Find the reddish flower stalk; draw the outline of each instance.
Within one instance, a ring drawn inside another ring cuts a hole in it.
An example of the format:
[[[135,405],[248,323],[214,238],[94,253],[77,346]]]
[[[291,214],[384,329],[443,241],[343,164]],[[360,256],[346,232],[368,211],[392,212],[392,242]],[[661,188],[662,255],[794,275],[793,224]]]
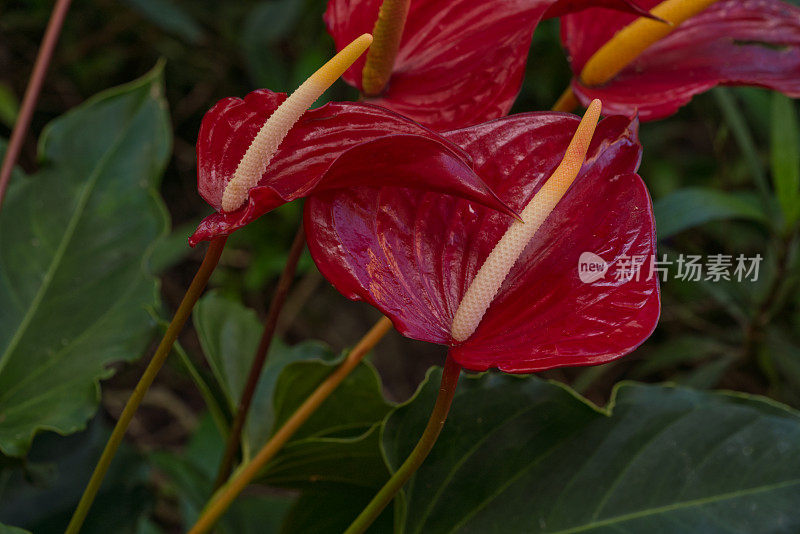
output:
[[[273,338],[279,317],[293,280],[299,260],[305,247],[305,234],[301,225],[296,234],[287,256],[287,260],[277,285],[270,304],[262,333],[232,424],[214,486],[214,491],[222,486],[229,476],[240,448],[240,441],[242,432]]]
[[[0,169],[0,205],[1,207],[16,162],[24,142],[41,89],[70,4],[72,0],[57,0],[43,38],[23,100],[20,111],[14,126]]]
[[[461,368],[452,358],[448,356],[443,370],[439,392],[427,424],[416,446],[408,457],[348,528],[344,534],[360,534],[365,532],[410,478],[418,470],[433,448],[443,428],[454,397],[460,374]]]

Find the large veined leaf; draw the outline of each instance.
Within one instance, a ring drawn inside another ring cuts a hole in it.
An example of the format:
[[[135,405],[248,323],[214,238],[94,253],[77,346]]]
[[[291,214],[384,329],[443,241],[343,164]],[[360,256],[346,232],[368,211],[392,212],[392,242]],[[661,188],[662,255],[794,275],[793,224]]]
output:
[[[367,488],[380,487],[388,477],[388,472],[379,454],[380,447],[379,424],[390,410],[390,404],[382,398],[380,380],[371,365],[361,364],[346,378],[335,392],[321,405],[274,460],[265,468],[264,481],[270,484],[288,487],[305,487],[322,483],[347,483],[354,487]],[[326,376],[332,372],[338,362],[307,361],[291,364],[281,373],[274,397],[274,402],[277,416],[275,430],[292,414]]]
[[[680,388],[625,383],[617,387],[607,413],[585,402],[565,387],[533,378],[486,375],[478,379],[462,378],[447,424],[433,451],[406,488],[405,511],[396,519],[397,533],[437,532],[616,533],[670,532],[695,533],[754,533],[797,532],[800,528],[800,415],[768,400],[739,394],[709,393]],[[405,459],[417,440],[433,405],[439,383],[437,370],[412,402],[398,409],[387,421],[383,436],[388,461],[394,468]]]
[[[157,303],[157,281],[146,271],[147,250],[168,225],[165,210],[155,190],[170,150],[171,141],[159,67],[138,81],[104,92],[50,124],[40,139],[41,171],[32,177],[18,177],[12,182],[0,216],[0,452],[13,456],[23,456],[36,432],[44,429],[66,434],[82,429],[99,401],[99,380],[110,375],[107,363],[140,357],[148,342],[154,325],[145,308]]]
[[[0,469],[0,523],[23,527],[37,534],[59,534],[63,532],[85,487],[87,477],[93,468],[111,432],[99,416],[90,422],[86,431],[63,437],[50,433],[37,437],[26,458],[13,468]],[[123,443],[92,508],[81,530],[82,534],[139,534],[137,519],[142,522],[151,510],[155,500],[150,486],[149,471],[141,456],[131,447]]]
[[[374,454],[378,449],[377,431],[374,427],[389,411],[391,406],[382,396],[379,378],[370,364],[362,363],[343,382],[302,427],[281,453],[267,469],[265,475],[270,482],[285,486],[293,486],[312,480],[335,477],[340,481],[369,480],[362,485],[380,482],[387,472]],[[319,342],[306,342],[288,348],[275,339],[259,381],[244,432],[245,455],[252,456],[338,364],[339,360],[329,348]],[[204,352],[231,411],[235,411],[263,328],[254,311],[215,292],[211,292],[202,298],[195,309],[193,318]],[[369,458],[377,474],[364,475],[365,469],[359,458]],[[320,459],[320,455],[339,457],[335,465]]]
[[[203,418],[190,439],[185,450],[181,453],[158,451],[150,455],[150,461],[159,471],[169,479],[167,490],[177,495],[184,526],[187,528],[195,522],[211,494],[218,464],[222,456],[224,444],[222,439],[210,418]],[[216,527],[216,532],[223,534],[241,534],[271,532],[277,532],[285,514],[294,498],[290,495],[277,493],[265,494],[243,495],[237,498]]]
[[[345,531],[352,521],[370,501],[379,489],[345,485],[334,486],[308,490],[299,497],[289,511],[280,530],[281,534],[340,534]],[[384,534],[392,532],[392,507],[388,506],[368,530],[368,534]]]
[[[193,321],[201,342],[201,346],[224,397],[230,412],[234,413],[238,405],[260,337],[263,326],[254,311],[231,299],[212,291],[206,295],[198,302],[193,313]],[[287,347],[275,339],[262,372],[244,431],[244,450],[248,456],[269,438],[275,419],[275,412],[272,399],[278,377],[283,368],[290,363],[308,359],[329,359],[334,357],[325,346],[314,342],[303,343],[294,347]]]

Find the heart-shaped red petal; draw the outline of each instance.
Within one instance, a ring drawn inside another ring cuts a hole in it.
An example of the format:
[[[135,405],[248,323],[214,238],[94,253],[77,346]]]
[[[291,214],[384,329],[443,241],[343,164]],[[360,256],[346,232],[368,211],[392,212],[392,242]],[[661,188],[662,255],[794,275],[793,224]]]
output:
[[[611,117],[600,123],[581,174],[518,260],[474,336],[453,349],[453,356],[465,367],[478,370],[495,367],[514,372],[528,372],[564,365],[584,365],[612,359],[630,350],[648,336],[658,319],[658,282],[652,278],[639,282],[605,279],[585,284],[578,278],[578,259],[583,251],[594,252],[611,263],[626,254],[648,257],[654,253],[654,225],[651,203],[644,185],[635,173],[642,152],[636,136],[636,125],[621,117]],[[462,199],[399,187],[363,187],[313,196],[306,204],[305,215],[310,250],[322,273],[347,297],[369,301],[390,317],[403,335],[436,343],[453,344],[450,332],[454,314],[474,275],[511,222],[509,217]],[[520,210],[556,168],[579,121],[572,115],[554,113],[523,114],[443,134],[473,157],[476,171],[513,209]]]
[[[641,120],[652,120],[665,117],[675,112],[695,95],[719,85],[751,85],[767,87],[800,98],[800,7],[776,0],[722,0],[686,21],[665,38],[651,46],[613,79],[601,87],[586,87],[576,79],[588,59],[621,28],[634,20],[633,16],[607,10],[593,9],[562,18],[562,39],[570,57],[576,77],[571,87],[584,105],[596,97],[602,99],[605,113],[638,114]],[[641,0],[641,6],[649,9],[658,4],[659,0]]]
[[[462,196],[507,213],[512,213],[472,171],[470,158],[459,148],[437,134],[389,110],[368,104],[332,103],[305,113],[279,146],[259,184],[250,190],[248,200],[238,211],[214,213],[204,220],[190,239],[191,244],[231,232],[284,203],[310,194],[315,191],[369,184],[401,184]],[[220,210],[222,195],[239,162],[259,128],[286,96],[260,89],[241,99],[229,98],[219,102],[204,117],[197,144],[198,160],[198,191],[215,209]]]
[[[468,126],[504,116],[508,113],[520,89],[534,31],[541,17],[554,17],[599,5],[629,13],[646,14],[637,1],[621,0],[412,0],[410,6],[392,76],[382,95],[367,101],[389,108],[435,130],[445,130]],[[361,34],[373,32],[382,0],[329,0],[324,20],[339,50]],[[362,72],[366,58],[364,54],[343,76],[351,86],[362,89]]]
[[[442,130],[475,124],[507,114],[520,88],[533,32],[541,16],[550,4],[551,0],[412,0],[391,79],[383,94],[368,101],[394,110],[436,130]],[[356,36],[373,30],[382,0],[330,0],[324,20],[339,50]],[[344,76],[347,82],[361,90],[361,74],[365,60],[363,56]]]

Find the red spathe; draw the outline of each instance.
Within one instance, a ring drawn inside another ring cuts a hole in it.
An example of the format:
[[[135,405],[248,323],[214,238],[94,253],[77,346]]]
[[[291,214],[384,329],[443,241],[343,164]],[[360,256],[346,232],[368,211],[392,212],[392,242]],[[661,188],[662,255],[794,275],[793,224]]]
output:
[[[645,12],[630,0],[412,0],[389,84],[380,95],[367,101],[393,110],[437,131],[464,127],[504,116],[508,113],[520,89],[533,33],[540,19],[576,11],[598,5],[640,14]],[[338,51],[360,35],[373,32],[382,0],[330,0],[324,18]],[[344,80],[362,91],[362,72],[366,58],[366,53],[345,73]]]
[[[592,9],[563,17],[561,29],[563,42],[569,56],[575,77],[572,83],[573,92],[584,105],[597,97],[603,101],[604,111],[611,114],[639,115],[640,120],[655,120],[673,114],[694,96],[718,85],[749,85],[766,87],[794,97],[800,97],[800,8],[777,0],[723,0],[684,22],[665,38],[648,48],[633,62],[607,83],[599,87],[587,87],[580,82],[579,74],[590,57],[619,30],[636,18],[631,15],[604,9]],[[648,10],[658,4],[660,0],[643,0],[639,3]]]
[[[453,194],[474,200],[501,211],[512,213],[473,171],[471,159],[457,145],[412,121],[389,110],[368,104],[354,103],[331,103],[305,113],[280,145],[258,184],[249,191],[248,200],[241,208],[231,212],[220,212],[222,195],[238,164],[257,132],[269,116],[285,98],[284,94],[259,89],[242,98],[228,98],[220,101],[204,116],[197,143],[198,171],[198,192],[218,212],[204,219],[189,241],[192,245],[234,231],[284,203],[322,191],[378,183],[388,185],[395,183]]]
[[[658,284],[645,263],[639,280],[622,281],[612,276],[585,285],[578,277],[578,260],[582,252],[592,252],[612,264],[625,257],[640,256],[649,258],[655,253],[655,229],[651,202],[642,180],[635,174],[641,155],[635,123],[618,116],[600,122],[586,161],[576,181],[528,245],[502,286],[475,333],[462,344],[455,344],[450,334],[453,317],[471,280],[512,220],[509,216],[462,199],[426,191],[391,186],[344,189],[312,196],[305,205],[305,221],[310,251],[321,271],[346,297],[368,301],[392,319],[398,330],[408,337],[451,346],[452,356],[463,366],[477,371],[495,367],[507,372],[528,373],[561,366],[590,365],[612,360],[633,350],[654,330],[659,314]],[[558,165],[579,121],[572,115],[557,113],[522,114],[443,134],[472,157],[476,173],[514,209],[520,211]]]

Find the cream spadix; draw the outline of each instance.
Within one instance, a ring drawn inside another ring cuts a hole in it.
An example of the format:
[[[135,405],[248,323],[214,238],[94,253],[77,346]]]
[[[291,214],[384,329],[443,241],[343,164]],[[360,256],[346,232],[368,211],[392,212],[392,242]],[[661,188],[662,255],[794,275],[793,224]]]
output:
[[[250,189],[258,184],[271,159],[290,130],[305,112],[369,47],[373,40],[371,34],[363,34],[343,49],[313,74],[274,111],[259,130],[238,165],[233,176],[224,189],[221,206],[223,211],[234,211],[243,205]]]
[[[567,191],[577,176],[583,164],[601,112],[601,102],[593,99],[567,148],[562,161],[550,177],[534,196],[521,213],[521,221],[513,221],[508,229],[489,254],[468,288],[455,314],[451,329],[452,338],[458,342],[463,342],[474,333],[509,272],[531,239]]]

